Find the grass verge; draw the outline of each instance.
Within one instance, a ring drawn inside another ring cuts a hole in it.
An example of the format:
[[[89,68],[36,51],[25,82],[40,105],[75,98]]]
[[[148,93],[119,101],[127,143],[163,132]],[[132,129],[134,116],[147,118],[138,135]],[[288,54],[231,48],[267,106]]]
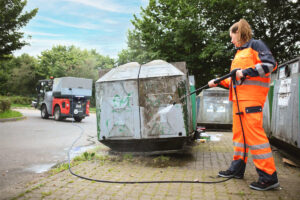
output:
[[[10,111],[7,111],[0,113],[0,119],[11,118],[21,117],[23,116],[20,112],[12,110],[8,110]]]
[[[12,104],[11,107],[14,108],[34,108],[29,104]]]
[[[96,113],[96,108],[94,107],[90,107],[90,112],[92,113]]]

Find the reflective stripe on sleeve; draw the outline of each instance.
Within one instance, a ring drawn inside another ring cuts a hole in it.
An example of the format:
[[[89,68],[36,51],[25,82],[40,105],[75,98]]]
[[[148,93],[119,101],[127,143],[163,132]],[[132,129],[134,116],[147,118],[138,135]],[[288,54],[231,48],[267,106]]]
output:
[[[261,77],[265,75],[265,73],[263,69],[261,64],[256,64],[255,67],[258,72],[259,76],[261,76]]]
[[[273,66],[274,68],[273,64],[267,63],[258,63],[260,64],[256,64],[255,67],[258,72],[259,76],[261,77],[265,77],[266,71],[264,69],[265,65],[267,67],[268,71],[267,73],[269,73],[273,71]]]

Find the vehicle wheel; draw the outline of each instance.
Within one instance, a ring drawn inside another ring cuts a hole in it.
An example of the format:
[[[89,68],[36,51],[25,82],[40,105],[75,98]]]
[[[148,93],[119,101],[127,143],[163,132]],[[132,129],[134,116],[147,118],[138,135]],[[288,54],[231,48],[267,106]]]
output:
[[[81,122],[83,118],[79,117],[74,117],[75,121],[77,122]]]
[[[44,119],[48,119],[49,118],[49,114],[48,114],[46,105],[42,105],[41,110],[41,117]]]
[[[54,118],[56,121],[60,121],[62,119],[61,115],[61,111],[59,106],[56,106],[54,110]]]

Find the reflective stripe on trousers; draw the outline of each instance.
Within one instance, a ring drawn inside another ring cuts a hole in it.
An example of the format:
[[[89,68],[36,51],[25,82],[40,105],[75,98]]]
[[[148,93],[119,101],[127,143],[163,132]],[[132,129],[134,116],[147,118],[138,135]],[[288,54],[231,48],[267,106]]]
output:
[[[270,145],[267,137],[262,127],[263,121],[262,122],[263,116],[263,112],[250,113],[246,113],[245,110],[246,107],[263,106],[259,101],[239,101],[240,111],[244,113],[241,115],[243,127],[245,135],[246,143],[246,153],[247,151],[245,162],[247,162],[249,147],[251,152],[254,164],[259,169],[265,172],[270,175],[276,171],[274,160],[272,154]],[[238,112],[237,105],[236,101],[233,101],[233,133],[234,153],[233,160],[243,159],[244,149],[244,143],[242,131],[239,116],[235,114]]]

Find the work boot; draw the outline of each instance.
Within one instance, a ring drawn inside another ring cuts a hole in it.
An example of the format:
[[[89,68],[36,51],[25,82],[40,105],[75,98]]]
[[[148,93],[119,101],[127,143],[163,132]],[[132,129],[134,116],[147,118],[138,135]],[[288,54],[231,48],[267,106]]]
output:
[[[220,171],[218,175],[218,176],[227,178],[231,178],[231,177],[239,179],[243,179],[246,166],[245,162],[243,160],[239,159],[240,160],[233,160],[231,164],[231,165],[228,170],[224,171]]]
[[[263,171],[257,168],[256,169],[259,175],[259,178],[257,182],[253,182],[248,186],[252,189],[259,190],[259,191],[263,191],[272,189],[276,188],[280,186],[277,175],[277,174],[276,170],[272,175],[270,175]]]
[[[278,181],[272,181],[266,182],[260,181],[258,180],[257,182],[253,182],[248,186],[252,189],[262,191],[273,189],[279,187],[280,185]]]
[[[238,179],[243,179],[244,175],[243,173],[239,172],[235,172],[228,169],[229,170],[224,171],[220,171],[218,175],[218,176],[227,178],[231,178],[232,177]]]

